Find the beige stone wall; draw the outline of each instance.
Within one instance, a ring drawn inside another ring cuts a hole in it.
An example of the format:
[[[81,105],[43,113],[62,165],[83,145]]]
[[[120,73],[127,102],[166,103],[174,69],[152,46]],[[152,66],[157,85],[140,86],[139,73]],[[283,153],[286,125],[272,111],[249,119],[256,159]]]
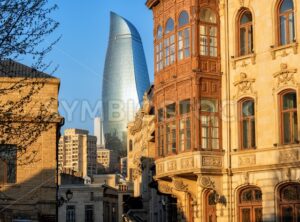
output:
[[[0,212],[0,218],[3,213],[11,219],[15,215],[26,215],[34,221],[38,219],[38,214],[43,215],[52,215],[55,219],[56,207],[56,147],[59,123],[61,122],[61,117],[57,114],[57,118],[53,118],[48,124],[48,130],[42,131],[40,135],[36,137],[36,139],[33,144],[26,148],[26,152],[21,155],[21,152],[18,152],[16,184],[0,184],[0,192],[10,200],[0,200],[0,208],[5,206],[5,210]],[[24,97],[31,88],[33,83],[36,84],[42,81],[44,85],[40,90],[33,94],[31,102],[24,107],[24,113],[13,113],[19,116],[27,115],[22,120],[30,123],[34,123],[40,104],[51,104],[48,108],[49,113],[58,113],[58,94],[60,81],[54,77],[47,79],[33,79],[27,80],[26,85],[20,91],[0,97],[8,100],[17,101]],[[0,78],[1,88],[20,82],[21,78]]]

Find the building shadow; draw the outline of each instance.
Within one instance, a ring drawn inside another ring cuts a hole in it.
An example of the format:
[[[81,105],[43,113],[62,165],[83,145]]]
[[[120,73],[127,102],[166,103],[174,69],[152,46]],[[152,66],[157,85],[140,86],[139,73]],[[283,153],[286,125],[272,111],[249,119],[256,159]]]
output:
[[[0,185],[0,222],[10,222],[23,220],[27,221],[56,222],[57,207],[56,203],[57,187],[56,181],[57,181],[56,173],[56,169],[43,169],[29,179],[14,184],[10,184]]]

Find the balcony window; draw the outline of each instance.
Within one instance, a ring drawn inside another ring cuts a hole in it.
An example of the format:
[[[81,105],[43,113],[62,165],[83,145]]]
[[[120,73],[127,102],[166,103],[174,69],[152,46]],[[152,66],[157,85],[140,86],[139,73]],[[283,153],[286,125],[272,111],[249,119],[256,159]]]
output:
[[[189,22],[189,16],[187,12],[186,11],[182,11],[179,17],[179,21],[178,39],[178,60],[181,60],[190,56],[190,30],[187,26]]]
[[[217,17],[215,12],[208,8],[202,8],[200,11],[200,55],[202,56],[217,57],[218,53],[218,32]]]
[[[190,100],[188,99],[186,100],[180,101],[179,106],[180,113],[179,128],[179,151],[187,151],[191,149],[191,130],[190,111]]]
[[[216,150],[220,149],[219,142],[220,137],[219,134],[219,120],[218,105],[218,101],[215,99],[202,99],[201,101],[200,114],[200,119],[201,131],[200,129],[201,145],[202,149],[212,150]]]
[[[167,66],[168,66],[174,63],[175,61],[175,37],[173,31],[174,33],[174,23],[173,19],[169,18],[166,24],[165,34],[164,43],[164,65]]]

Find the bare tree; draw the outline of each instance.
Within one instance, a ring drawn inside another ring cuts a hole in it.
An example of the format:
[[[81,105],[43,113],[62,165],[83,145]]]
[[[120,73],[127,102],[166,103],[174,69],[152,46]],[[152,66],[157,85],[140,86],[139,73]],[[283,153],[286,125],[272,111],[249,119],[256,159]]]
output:
[[[54,20],[50,17],[53,11],[57,9],[57,5],[49,6],[48,0],[0,0],[0,78],[18,79],[18,81],[9,81],[4,83],[0,82],[0,154],[10,152],[17,153],[17,158],[21,155],[27,155],[21,164],[26,164],[35,161],[36,151],[29,151],[28,148],[45,130],[49,129],[51,121],[59,115],[48,108],[55,102],[54,98],[46,103],[33,100],[34,95],[38,94],[50,77],[44,72],[52,68],[51,62],[45,63],[45,57],[61,37],[55,38],[51,41],[45,41],[58,28],[58,22]],[[21,61],[24,59],[31,62],[30,68],[15,61]],[[1,158],[8,162],[7,158],[14,155],[0,155]],[[35,109],[34,116],[30,110]],[[28,121],[33,118],[35,121]],[[55,69],[49,73],[54,73]]]

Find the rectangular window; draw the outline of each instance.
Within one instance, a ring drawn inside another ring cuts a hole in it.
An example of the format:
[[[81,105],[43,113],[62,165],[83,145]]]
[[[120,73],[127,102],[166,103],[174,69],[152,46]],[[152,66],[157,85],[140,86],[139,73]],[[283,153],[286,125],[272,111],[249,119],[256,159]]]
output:
[[[167,142],[166,140],[167,146],[167,153],[176,153],[176,125],[175,121],[171,122],[170,121],[167,125],[166,123],[166,138]]]
[[[208,56],[208,40],[207,42],[208,38],[207,36],[206,27],[203,25],[201,25],[200,28],[200,55],[207,56]]]
[[[17,148],[15,145],[5,144],[1,144],[0,147],[0,184],[11,184],[16,183],[17,160]]]
[[[85,205],[85,222],[93,222],[94,220],[94,212],[93,205]]]
[[[75,217],[76,219],[75,214],[75,207],[76,206],[70,205],[66,207],[66,222],[75,222]]]
[[[190,113],[190,99],[188,99],[180,101],[179,106],[180,119],[179,124],[179,151],[186,151],[191,149],[191,132]]]
[[[162,42],[161,42],[157,44],[156,47],[156,71],[159,71],[163,69],[163,49]]]
[[[167,105],[166,108],[166,117],[167,119],[172,118],[174,118],[176,114],[176,105],[174,102],[173,104]]]
[[[220,148],[219,145],[219,141],[220,139],[219,132],[218,101],[215,99],[202,99],[201,101],[201,105],[200,109],[201,113],[200,123],[201,127],[200,133],[201,135],[201,145],[202,149],[214,149],[216,150]]]
[[[162,122],[164,119],[164,112],[163,108],[159,109],[158,110],[158,122]]]
[[[165,66],[167,66],[173,64],[175,61],[175,37],[176,36],[172,35],[171,36],[165,39],[164,38],[164,43],[165,55],[164,53],[165,61]]]
[[[189,31],[189,27],[178,32],[178,60],[181,60],[190,56],[190,48]]]
[[[159,125],[158,128],[158,154],[159,156],[163,156],[164,154],[164,129],[163,125]]]

